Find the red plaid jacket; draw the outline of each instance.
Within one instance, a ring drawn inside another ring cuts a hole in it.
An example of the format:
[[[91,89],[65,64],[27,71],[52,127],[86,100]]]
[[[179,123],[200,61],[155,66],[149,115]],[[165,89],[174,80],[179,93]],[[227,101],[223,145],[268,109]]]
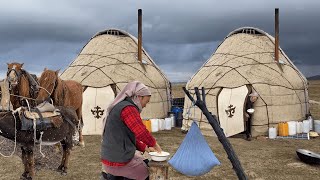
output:
[[[141,119],[140,114],[135,106],[126,106],[121,112],[121,120],[123,120],[127,127],[134,133],[136,140],[136,146],[137,150],[144,152],[146,147],[151,147],[155,146],[156,142],[156,141],[146,128]],[[106,160],[102,160],[102,164],[109,166],[123,166],[127,164],[128,162],[123,163],[115,162],[110,162]]]

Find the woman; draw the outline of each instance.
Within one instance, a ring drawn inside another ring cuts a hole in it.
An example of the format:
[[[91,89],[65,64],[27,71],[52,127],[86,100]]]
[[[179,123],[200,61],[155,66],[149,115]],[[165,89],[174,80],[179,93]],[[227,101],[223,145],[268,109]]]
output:
[[[252,116],[253,115],[247,112],[248,109],[252,109],[253,107],[254,102],[256,102],[258,98],[259,95],[258,94],[255,90],[252,89],[252,90],[251,94],[248,95],[249,99],[247,99],[246,106],[246,110],[245,114],[246,118],[246,139],[249,141],[251,141],[252,137],[251,132]]]
[[[109,176],[122,176],[130,179],[145,180],[149,175],[148,169],[143,157],[135,155],[136,150],[143,152],[155,151],[160,152],[162,151],[155,139],[147,130],[142,121],[140,114],[142,110],[148,103],[151,97],[151,93],[145,85],[138,81],[134,81],[127,84],[124,89],[120,92],[111,104],[107,107],[107,115],[105,119],[101,152],[101,156],[103,168],[104,171],[109,173]]]

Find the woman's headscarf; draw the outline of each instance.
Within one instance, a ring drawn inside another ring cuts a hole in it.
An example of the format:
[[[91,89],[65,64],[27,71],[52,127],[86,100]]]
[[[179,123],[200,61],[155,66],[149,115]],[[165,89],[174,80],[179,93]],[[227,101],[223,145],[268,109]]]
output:
[[[129,82],[124,88],[116,97],[113,101],[107,108],[107,112],[106,116],[103,120],[103,130],[106,122],[106,120],[110,112],[116,104],[117,104],[125,99],[125,98],[130,97],[138,108],[140,113],[142,110],[142,109],[138,96],[151,96],[151,92],[149,90],[147,86],[146,86],[142,83],[138,81],[132,81],[134,82]]]

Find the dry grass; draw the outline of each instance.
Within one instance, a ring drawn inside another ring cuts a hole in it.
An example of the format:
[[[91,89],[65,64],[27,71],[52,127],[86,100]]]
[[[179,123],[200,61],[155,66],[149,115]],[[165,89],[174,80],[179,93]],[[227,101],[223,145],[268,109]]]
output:
[[[186,86],[186,83],[172,83],[172,92],[173,98],[184,98],[185,95],[183,89],[181,88]]]
[[[298,158],[295,152],[298,148],[308,149],[312,151],[319,152],[320,137],[309,140],[280,139],[272,140],[262,139],[249,141],[239,138],[228,138],[237,154],[246,173],[250,179],[257,179],[261,180],[274,179],[300,179],[317,180],[320,176],[320,166],[314,166],[302,163]],[[68,176],[62,176],[57,172],[45,167],[36,171],[36,179],[47,180],[59,179],[64,180],[70,179],[85,180],[99,179],[100,169],[101,171],[100,160],[100,136],[85,136],[86,148],[76,147],[72,152]],[[217,138],[213,137],[206,137],[207,141],[215,154],[222,164],[214,168],[206,175],[199,177],[187,177],[177,172],[171,168],[169,172],[170,179],[181,179],[185,180],[190,179],[194,180],[199,179],[209,180],[214,179],[237,179],[235,174],[224,150]],[[18,179],[23,171],[23,166],[20,158],[16,154],[10,158],[0,157],[0,179],[10,180]],[[157,133],[153,133],[157,140],[164,150],[174,154],[185,136],[177,127],[171,131],[162,131]],[[311,100],[320,101],[320,81],[310,81],[309,93]],[[311,107],[311,111],[315,118],[320,119],[320,108],[318,104]],[[184,85],[179,85],[176,96],[180,96],[183,91],[179,89]],[[55,158],[61,158],[61,154],[56,154]],[[54,161],[56,168],[59,164]],[[3,152],[1,148],[2,144],[0,144],[0,151]],[[49,158],[48,163],[52,163]],[[0,137],[0,142],[3,140]]]

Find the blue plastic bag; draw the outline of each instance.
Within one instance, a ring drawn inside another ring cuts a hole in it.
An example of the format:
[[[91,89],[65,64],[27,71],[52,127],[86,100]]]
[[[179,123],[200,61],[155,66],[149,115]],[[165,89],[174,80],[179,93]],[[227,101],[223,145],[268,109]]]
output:
[[[174,169],[185,175],[192,176],[199,176],[204,174],[208,172],[215,166],[220,164],[219,160],[217,159],[207,143],[201,132],[199,128],[195,122],[193,122],[190,129],[187,134],[185,138],[175,154],[168,162]]]

